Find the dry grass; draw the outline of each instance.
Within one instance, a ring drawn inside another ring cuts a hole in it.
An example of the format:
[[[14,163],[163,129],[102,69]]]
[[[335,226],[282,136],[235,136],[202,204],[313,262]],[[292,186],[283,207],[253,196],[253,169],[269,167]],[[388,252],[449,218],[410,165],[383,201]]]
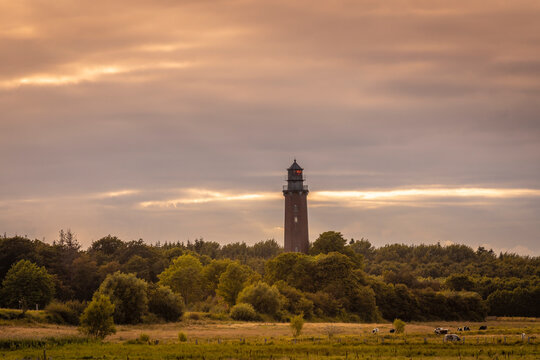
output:
[[[285,323],[250,323],[195,321],[186,321],[177,323],[160,324],[124,325],[117,326],[117,333],[107,338],[108,341],[117,342],[135,339],[142,333],[148,334],[151,338],[163,341],[175,341],[180,331],[184,332],[190,339],[211,339],[274,338],[291,335],[289,324]],[[370,334],[372,329],[376,327],[380,329],[380,334],[388,334],[392,327],[391,323],[371,324],[333,323],[305,323],[302,333],[304,336],[327,337],[331,331],[335,335],[365,335]],[[0,326],[0,338],[39,338],[53,336],[57,337],[78,335],[77,327],[46,324],[35,324],[31,326],[15,325]],[[516,334],[523,330],[529,334],[538,336],[540,332],[540,319],[520,319],[514,320],[507,318],[503,319],[489,320],[483,323],[488,325],[488,334],[497,330]],[[427,322],[423,323],[409,323],[406,327],[406,333],[432,335],[434,328],[439,326],[448,328],[454,332],[458,326],[470,325],[472,330],[471,335],[478,329],[479,323],[456,322]]]

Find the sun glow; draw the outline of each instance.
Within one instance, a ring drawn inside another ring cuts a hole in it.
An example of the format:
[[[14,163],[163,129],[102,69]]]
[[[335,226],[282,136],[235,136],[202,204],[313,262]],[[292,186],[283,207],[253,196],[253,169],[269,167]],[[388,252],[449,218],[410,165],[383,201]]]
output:
[[[269,193],[258,193],[238,194],[199,189],[187,189],[187,197],[178,198],[167,200],[141,202],[139,205],[144,208],[174,208],[183,205],[198,204],[214,202],[241,201],[256,201],[274,199],[278,198],[279,194]]]
[[[139,190],[127,189],[126,190],[122,190],[106,192],[97,194],[96,198],[115,198],[119,197],[132,195],[136,194],[140,192]]]
[[[182,62],[160,62],[160,63],[140,65],[136,66],[117,65],[93,66],[81,67],[80,69],[62,74],[36,74],[6,81],[0,83],[0,87],[11,88],[21,86],[57,86],[75,84],[86,81],[96,81],[104,77],[109,76],[135,72],[139,71],[169,69],[178,69],[188,67],[192,63]]]
[[[337,203],[343,206],[371,206],[375,204],[387,206],[409,204],[420,205],[427,202],[434,203],[443,203],[454,198],[460,199],[462,204],[471,202],[477,204],[479,199],[516,198],[523,197],[535,197],[540,196],[540,190],[530,189],[469,188],[414,188],[412,189],[397,189],[374,191],[315,191],[310,194],[309,199],[315,204],[321,205]],[[139,206],[143,208],[175,208],[185,205],[202,204],[215,202],[256,201],[275,200],[283,197],[278,193],[271,192],[251,193],[243,193],[223,192],[204,189],[188,189],[183,191],[185,195],[177,198],[162,200],[152,200],[140,202]]]
[[[421,201],[430,199],[469,198],[473,199],[478,198],[500,198],[533,197],[540,196],[540,190],[532,189],[515,189],[493,188],[415,188],[411,189],[401,189],[373,191],[322,191],[313,193],[311,200],[320,202],[344,201],[378,201],[382,202],[386,201],[393,202]]]

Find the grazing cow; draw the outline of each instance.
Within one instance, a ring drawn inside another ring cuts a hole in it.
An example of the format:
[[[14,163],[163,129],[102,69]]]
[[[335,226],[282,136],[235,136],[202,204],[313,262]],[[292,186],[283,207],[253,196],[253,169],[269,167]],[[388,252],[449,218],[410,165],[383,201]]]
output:
[[[372,331],[373,334],[375,334],[379,332],[379,329],[378,328],[374,328]]]
[[[470,331],[470,327],[468,326],[466,326],[462,328],[464,329],[462,330],[466,331]]]
[[[463,328],[462,327],[458,327],[457,330],[457,331],[461,331],[459,332],[463,331]]]
[[[395,329],[390,329],[390,333],[395,333]]]
[[[487,330],[487,326],[485,325],[483,325],[479,327],[479,330]]]
[[[461,340],[459,336],[455,334],[446,334],[444,337],[444,341],[450,341],[454,342],[459,341]]]
[[[440,335],[441,334],[446,334],[448,333],[448,329],[444,329],[439,327],[434,330],[435,333]]]

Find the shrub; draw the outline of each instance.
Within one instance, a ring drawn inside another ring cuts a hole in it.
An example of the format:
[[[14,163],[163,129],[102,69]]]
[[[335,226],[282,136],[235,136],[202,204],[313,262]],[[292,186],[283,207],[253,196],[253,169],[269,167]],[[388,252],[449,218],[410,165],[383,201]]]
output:
[[[399,319],[395,319],[393,323],[394,328],[396,333],[403,333],[405,329],[405,322]]]
[[[313,312],[314,306],[313,301],[307,299],[303,293],[299,290],[295,288],[290,286],[283,281],[278,281],[275,285],[279,291],[282,296],[283,303],[282,304],[282,309],[286,310],[292,314],[296,315],[303,314],[304,318],[308,319],[313,316]]]
[[[160,285],[150,284],[148,290],[148,309],[151,313],[155,314],[166,321],[178,321],[182,316],[184,312],[184,303],[182,297],[178,294],[173,293],[169,287],[162,286]]]
[[[187,337],[183,332],[179,332],[178,335],[178,340],[181,342],[185,342],[187,341]]]
[[[186,318],[190,320],[200,320],[201,318],[201,314],[198,312],[190,312],[186,314]]]
[[[45,310],[49,316],[51,321],[57,323],[74,325],[78,325],[80,316],[84,310],[84,304],[81,302],[75,300],[62,303],[58,301],[54,301],[47,305]]]
[[[144,280],[138,279],[134,274],[126,274],[117,272],[111,275],[108,275],[100,286],[98,292],[109,297],[111,301],[115,306],[114,315],[115,322],[121,324],[129,323],[131,324],[140,323],[148,308],[147,289],[147,284]]]
[[[144,314],[141,319],[143,324],[154,324],[163,323],[164,321],[162,318],[155,314],[150,312]]]
[[[150,336],[148,334],[144,333],[143,333],[139,335],[138,342],[141,343],[150,343]]]
[[[302,315],[302,314],[292,317],[291,319],[290,326],[293,332],[293,336],[296,337],[300,335],[304,324],[304,319]]]
[[[254,321],[258,319],[258,316],[255,310],[252,305],[245,303],[240,303],[236,305],[231,309],[230,315],[232,319],[242,321]]]
[[[270,287],[269,285],[263,282],[259,282],[255,284],[248,286],[241,291],[238,297],[238,302],[251,304],[255,310],[261,313],[267,314],[275,316],[281,307],[281,295],[275,286]]]
[[[80,323],[81,325],[79,329],[82,333],[95,338],[102,339],[108,335],[117,332],[114,325],[113,316],[115,307],[107,296],[97,293],[84,311],[80,318]]]

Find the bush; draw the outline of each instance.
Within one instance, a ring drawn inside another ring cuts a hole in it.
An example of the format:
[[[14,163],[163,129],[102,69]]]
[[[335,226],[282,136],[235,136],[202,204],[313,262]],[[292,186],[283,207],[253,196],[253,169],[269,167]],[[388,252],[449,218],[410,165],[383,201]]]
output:
[[[252,305],[254,309],[258,312],[275,316],[281,307],[281,295],[275,286],[270,287],[269,285],[263,282],[259,282],[255,284],[248,286],[241,291],[238,297],[238,303],[247,303]]]
[[[81,325],[79,330],[83,333],[94,338],[102,339],[111,334],[115,333],[116,331],[114,324],[113,317],[115,307],[107,296],[97,293],[84,311],[80,318],[80,323]]]
[[[143,344],[146,343],[146,344],[150,343],[150,336],[148,334],[144,333],[143,333],[139,335],[138,342]]]
[[[15,319],[20,318],[22,317],[22,313],[20,310],[8,309],[0,309],[0,320],[11,320]]]
[[[108,275],[100,286],[98,292],[109,297],[112,303],[115,305],[114,316],[115,323],[124,324],[128,323],[132,324],[141,323],[143,315],[148,311],[147,284],[144,280],[138,279],[134,274],[126,274],[117,272],[111,275]]]
[[[173,293],[169,287],[162,286],[160,285],[150,284],[148,290],[148,309],[151,313],[155,314],[166,321],[178,321],[182,316],[184,312],[184,303],[182,297],[178,294]]]
[[[405,322],[399,319],[395,319],[393,323],[394,328],[396,333],[404,333],[405,327]]]
[[[79,318],[84,310],[84,303],[77,301],[70,301],[63,303],[58,301],[54,301],[47,305],[45,309],[51,321],[57,323],[62,324],[79,325]]]
[[[163,323],[164,321],[162,318],[155,314],[150,312],[144,314],[141,319],[143,324],[156,324]]]
[[[258,315],[252,305],[245,303],[240,303],[236,305],[231,309],[230,315],[232,319],[240,321],[255,321],[258,319]]]
[[[186,313],[186,318],[190,320],[201,320],[201,314],[198,312],[188,312],[190,313]]]
[[[187,341],[187,337],[183,332],[179,332],[178,335],[178,340],[181,342],[185,342]]]
[[[293,336],[296,337],[300,335],[304,324],[304,320],[302,314],[292,317],[291,319],[290,326],[293,332]]]
[[[290,286],[283,281],[278,281],[275,285],[279,291],[282,296],[283,303],[281,308],[295,315],[303,314],[304,318],[308,319],[312,317],[313,313],[314,305],[312,301],[307,299],[303,293],[299,290],[295,288]]]

